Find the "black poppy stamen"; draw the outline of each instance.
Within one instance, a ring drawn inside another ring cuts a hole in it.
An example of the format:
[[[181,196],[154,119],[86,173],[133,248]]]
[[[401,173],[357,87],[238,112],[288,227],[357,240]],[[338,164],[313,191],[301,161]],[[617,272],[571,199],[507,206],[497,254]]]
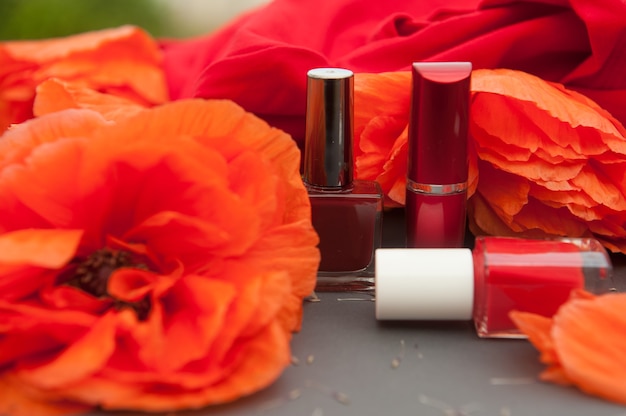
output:
[[[117,309],[130,308],[134,310],[140,320],[146,319],[150,310],[150,301],[147,297],[136,302],[129,302],[114,298],[107,291],[108,282],[111,275],[115,270],[122,268],[135,268],[147,270],[148,268],[145,264],[136,262],[131,253],[121,250],[113,250],[105,248],[93,252],[86,260],[80,261],[75,269],[72,277],[64,283],[84,291],[98,298],[110,298],[114,300],[114,307]]]

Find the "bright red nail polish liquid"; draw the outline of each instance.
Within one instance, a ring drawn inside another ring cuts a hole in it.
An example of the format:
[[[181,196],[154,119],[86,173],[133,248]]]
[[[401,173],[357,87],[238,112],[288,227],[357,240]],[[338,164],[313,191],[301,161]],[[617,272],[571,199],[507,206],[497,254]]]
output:
[[[526,311],[549,317],[554,315],[562,304],[567,301],[573,289],[585,289],[598,293],[607,291],[611,270],[610,261],[600,243],[593,239],[549,240],[526,240],[506,238],[478,238],[473,252],[476,281],[476,292],[474,310],[474,319],[479,335],[486,336],[497,334],[502,337],[517,335],[517,331],[508,314],[512,310]]]

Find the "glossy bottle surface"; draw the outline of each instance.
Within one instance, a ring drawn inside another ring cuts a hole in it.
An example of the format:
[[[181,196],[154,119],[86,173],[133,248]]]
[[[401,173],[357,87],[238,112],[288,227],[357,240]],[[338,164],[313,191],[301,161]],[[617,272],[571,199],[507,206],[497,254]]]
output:
[[[412,65],[412,89],[408,136],[408,155],[406,201],[406,220],[407,246],[419,248],[436,247],[459,247],[463,244],[465,232],[468,166],[467,142],[468,138],[470,83],[472,65],[468,62],[419,62]]]
[[[373,262],[375,249],[380,247],[381,237],[382,194],[377,182],[355,181],[352,189],[348,192],[336,193],[309,191],[312,211],[312,222],[320,238],[319,248],[321,253],[321,260],[318,273],[318,282],[316,290],[339,290],[366,289],[373,284]]]
[[[466,200],[467,196],[466,192],[443,195],[427,195],[408,191],[406,196],[407,246],[416,248],[435,247],[460,247],[464,240],[466,223]]]
[[[606,251],[597,240],[583,239],[526,240],[509,238],[483,237],[476,239],[476,245],[473,252],[475,284],[474,319],[478,335],[482,337],[495,337],[514,338],[523,337],[509,317],[509,312],[513,310],[529,312],[549,317],[554,315],[560,306],[565,303],[574,289],[584,289],[593,293],[605,293],[612,289],[612,267]]]
[[[473,251],[468,248],[382,249],[377,250],[375,285],[377,318],[383,320],[474,320],[478,336],[485,338],[525,338],[509,317],[511,311],[515,310],[551,317],[569,298],[573,290],[582,289],[595,294],[607,293],[614,290],[611,261],[604,247],[596,240],[589,238],[568,238],[541,240],[501,237],[477,237]]]

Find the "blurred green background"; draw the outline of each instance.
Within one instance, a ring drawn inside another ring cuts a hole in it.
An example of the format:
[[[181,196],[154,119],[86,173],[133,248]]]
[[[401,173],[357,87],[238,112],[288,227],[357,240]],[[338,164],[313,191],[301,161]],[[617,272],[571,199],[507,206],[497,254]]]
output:
[[[167,35],[168,27],[164,17],[162,5],[151,0],[0,0],[0,38],[4,40],[9,39],[20,39],[43,38],[63,36],[85,31],[117,26],[126,23],[133,23],[144,28],[155,36]]]
[[[87,31],[130,24],[142,27],[154,37],[186,37],[208,33],[243,12],[269,0],[0,0],[0,40],[35,39],[64,36]]]

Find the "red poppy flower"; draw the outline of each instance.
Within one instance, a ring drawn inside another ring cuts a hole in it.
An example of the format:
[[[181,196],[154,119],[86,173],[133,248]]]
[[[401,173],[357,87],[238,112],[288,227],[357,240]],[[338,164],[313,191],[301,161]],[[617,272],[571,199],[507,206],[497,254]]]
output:
[[[593,234],[612,250],[626,252],[626,130],[613,116],[589,99],[558,84],[546,82],[526,72],[503,70],[475,70],[472,75],[472,95],[470,121],[470,226],[475,234],[542,236],[551,235],[579,236]],[[411,75],[407,72],[377,74],[356,74],[355,79],[355,144],[356,174],[359,179],[378,180],[387,196],[387,206],[404,206],[407,153],[407,131]]]
[[[72,109],[41,116],[7,131],[0,141],[0,413],[15,415],[58,414],[93,407],[155,411],[191,408],[229,401],[270,384],[290,361],[289,343],[291,332],[300,327],[303,298],[313,290],[319,258],[317,236],[311,224],[309,200],[299,175],[299,151],[291,138],[228,101],[194,101],[171,103],[111,122],[92,110]]]
[[[521,331],[528,335],[529,339],[541,353],[540,360],[549,367],[540,376],[542,380],[564,385],[574,385],[584,392],[626,405],[626,355],[626,293],[597,296],[581,291],[573,293],[571,299],[561,307],[553,319],[524,312],[512,311],[511,317]]]
[[[126,26],[118,28],[90,32],[62,38],[41,40],[0,42],[0,133],[12,124],[22,122],[33,116],[32,107],[37,85],[50,78],[56,78],[80,86],[126,98],[142,105],[150,105],[162,103],[167,100],[167,90],[164,76],[161,66],[161,54],[155,42],[147,33],[136,27]]]
[[[525,73],[503,70],[491,71],[478,71],[472,82],[471,133],[478,160],[479,181],[477,191],[470,201],[471,225],[475,233],[532,235],[554,235],[577,236],[593,234],[612,250],[626,252],[626,185],[623,180],[626,170],[626,129],[606,111],[589,99],[558,84],[550,83]]]

